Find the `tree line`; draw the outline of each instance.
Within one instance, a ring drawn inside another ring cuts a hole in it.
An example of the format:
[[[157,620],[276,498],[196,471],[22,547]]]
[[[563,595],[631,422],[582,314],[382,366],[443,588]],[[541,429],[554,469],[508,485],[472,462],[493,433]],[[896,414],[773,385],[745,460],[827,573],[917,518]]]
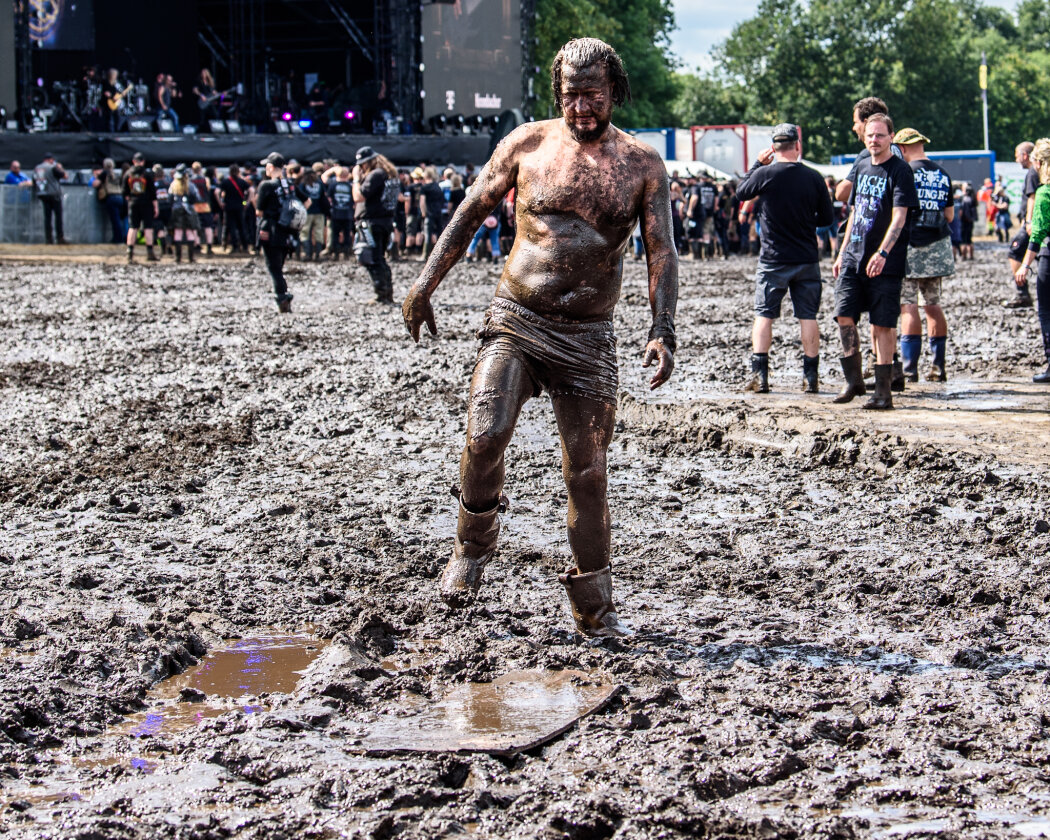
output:
[[[772,125],[786,120],[802,125],[807,158],[826,162],[832,154],[858,150],[851,128],[851,106],[856,99],[875,94],[886,101],[897,126],[913,125],[932,139],[932,149],[978,149],[984,147],[978,65],[983,51],[988,60],[989,144],[1000,159],[1012,159],[1015,144],[1050,134],[1050,34],[1050,0],[1020,0],[1014,12],[972,0],[761,0],[756,15],[736,26],[726,41],[712,51],[712,69],[681,69],[671,53],[669,37],[675,26],[670,0],[537,0],[537,58],[545,72],[561,44],[583,34],[604,39],[619,51],[630,74],[633,98],[613,119],[621,126],[652,127],[737,123]],[[537,80],[535,114],[541,118],[552,112],[549,84],[543,74]]]

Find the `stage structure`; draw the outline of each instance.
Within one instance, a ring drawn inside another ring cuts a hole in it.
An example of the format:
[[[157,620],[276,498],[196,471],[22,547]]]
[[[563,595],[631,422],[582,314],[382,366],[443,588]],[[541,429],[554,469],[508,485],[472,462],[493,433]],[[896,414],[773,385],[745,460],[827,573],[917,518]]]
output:
[[[512,109],[529,116],[535,79],[534,0],[181,0],[176,4],[145,4],[138,0],[16,0],[0,30],[0,107],[26,131],[103,131],[107,126],[93,124],[101,78],[84,74],[88,67],[120,70],[120,88],[131,86],[124,106],[142,130],[164,131],[166,126],[141,124],[156,112],[153,96],[157,74],[171,74],[182,95],[174,104],[183,126],[199,124],[199,131],[221,130],[200,116],[192,90],[205,66],[214,76],[221,122],[233,121],[241,131],[278,131],[275,122],[288,122],[287,133],[308,132],[403,134],[436,131],[450,134],[489,131],[500,114]]]

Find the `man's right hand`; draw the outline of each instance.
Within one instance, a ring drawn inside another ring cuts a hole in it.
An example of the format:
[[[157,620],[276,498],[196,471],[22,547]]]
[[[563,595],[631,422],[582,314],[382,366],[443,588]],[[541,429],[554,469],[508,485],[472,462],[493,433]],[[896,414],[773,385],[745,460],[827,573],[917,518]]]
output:
[[[841,271],[841,255],[833,262],[832,270],[833,278],[837,280],[839,275]]]
[[[422,323],[426,323],[431,335],[436,336],[437,332],[434,313],[428,295],[417,281],[411,288],[403,303],[402,310],[404,322],[415,343],[419,342]]]

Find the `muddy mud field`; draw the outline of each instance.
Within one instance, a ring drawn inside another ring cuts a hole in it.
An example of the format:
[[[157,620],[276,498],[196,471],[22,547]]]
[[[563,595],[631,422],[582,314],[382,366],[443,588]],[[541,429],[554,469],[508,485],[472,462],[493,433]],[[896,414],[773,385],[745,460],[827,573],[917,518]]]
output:
[[[748,358],[754,260],[682,264],[678,367],[669,386],[651,394],[638,359],[648,326],[644,268],[629,260],[617,321],[622,391],[610,469],[616,602],[634,637],[593,642],[576,636],[557,573],[569,566],[558,439],[546,397],[528,403],[507,457],[509,506],[499,551],[476,606],[453,612],[435,597],[455,526],[455,483],[475,336],[498,275],[491,266],[459,266],[435,297],[440,336],[412,346],[395,310],[373,304],[364,271],[346,266],[291,264],[295,314],[277,316],[261,262],[225,260],[147,268],[94,258],[10,259],[0,264],[0,575],[0,835],[15,838],[324,838],[1029,837],[1050,836],[1050,392],[1030,384],[1041,352],[1035,313],[1000,308],[1009,291],[1003,251],[985,245],[946,288],[949,383],[909,385],[891,414],[829,404],[840,383],[829,287],[825,291],[821,396],[803,398],[796,324],[778,323],[771,359],[773,394],[741,395]],[[419,263],[395,264],[395,294],[403,295]]]

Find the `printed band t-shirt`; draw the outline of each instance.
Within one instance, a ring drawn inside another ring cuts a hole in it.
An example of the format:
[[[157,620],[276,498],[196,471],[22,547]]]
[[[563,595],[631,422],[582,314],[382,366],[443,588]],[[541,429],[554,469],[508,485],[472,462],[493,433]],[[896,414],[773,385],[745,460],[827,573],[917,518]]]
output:
[[[904,161],[891,155],[885,162],[876,165],[869,157],[856,163],[854,170],[856,177],[850,199],[853,215],[853,222],[849,240],[842,248],[842,266],[862,272],[873,255],[878,252],[891,220],[894,207],[914,208],[919,205],[912,170]],[[906,224],[886,261],[882,274],[888,277],[904,275],[908,240],[908,228]]]
[[[924,247],[949,236],[950,231],[943,212],[945,208],[955,206],[950,176],[938,165],[927,159],[911,161],[909,165],[913,171],[916,190],[919,204],[911,220],[909,244],[914,247]]]

